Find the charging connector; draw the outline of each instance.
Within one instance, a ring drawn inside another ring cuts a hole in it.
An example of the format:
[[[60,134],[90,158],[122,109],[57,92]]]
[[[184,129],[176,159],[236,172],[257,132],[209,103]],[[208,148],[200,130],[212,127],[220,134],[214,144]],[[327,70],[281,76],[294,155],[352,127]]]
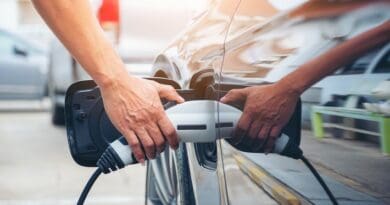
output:
[[[243,111],[231,106],[214,101],[203,100],[201,101],[190,101],[171,107],[166,110],[167,116],[175,127],[180,141],[196,143],[201,142],[212,142],[218,139],[230,137]],[[137,163],[127,142],[124,137],[120,137],[109,145],[98,161],[97,166],[98,168],[91,177],[85,187],[81,195],[77,204],[82,205],[92,186],[102,172],[106,174],[124,167],[128,165]],[[318,173],[315,170],[304,156],[302,150],[285,134],[281,134],[279,138],[275,141],[275,145],[272,153],[276,153],[285,156],[296,159],[301,159],[311,170],[334,204],[337,205],[337,201]],[[219,136],[215,135],[217,128]]]

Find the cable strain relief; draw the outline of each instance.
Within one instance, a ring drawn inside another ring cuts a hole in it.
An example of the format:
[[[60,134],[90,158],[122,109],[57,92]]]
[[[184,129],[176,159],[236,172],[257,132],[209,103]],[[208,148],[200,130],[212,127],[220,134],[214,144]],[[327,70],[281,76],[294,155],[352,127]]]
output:
[[[124,167],[124,165],[122,161],[114,150],[110,145],[101,156],[96,165],[102,170],[104,174],[111,173],[109,172],[115,171]]]

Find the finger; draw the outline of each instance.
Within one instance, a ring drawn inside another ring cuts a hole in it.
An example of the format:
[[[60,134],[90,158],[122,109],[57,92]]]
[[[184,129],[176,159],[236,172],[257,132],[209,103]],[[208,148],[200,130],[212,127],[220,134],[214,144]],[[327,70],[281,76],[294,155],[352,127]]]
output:
[[[270,134],[270,136],[268,141],[266,145],[265,146],[264,151],[265,149],[265,153],[268,153],[272,151],[274,147],[274,145],[276,141],[280,134],[281,130],[281,128],[277,126],[275,126],[271,129]]]
[[[237,144],[244,139],[245,135],[246,135],[251,123],[249,115],[248,116],[245,112],[240,118],[238,122],[234,132],[233,137],[230,141],[231,143],[236,144]]]
[[[262,142],[258,148],[257,150],[260,151],[260,150],[264,150],[264,146],[267,142],[269,135],[269,131],[270,133],[271,126],[267,124],[265,124],[261,129],[258,135],[258,140]]]
[[[263,123],[262,125],[259,121],[255,121],[257,122],[253,122],[259,125],[259,126],[257,130],[257,134],[256,132],[255,137],[251,147],[253,152],[254,151],[257,152],[261,148],[264,143],[264,139],[263,139],[259,137],[259,133],[262,127],[263,127]],[[255,133],[255,131],[251,131],[254,133]]]
[[[182,103],[186,101],[176,92],[176,91],[172,86],[166,85],[159,85],[158,90],[159,95],[160,97],[170,101],[175,101],[177,103]]]
[[[140,129],[136,131],[136,135],[137,135],[139,140],[140,140],[142,146],[148,159],[154,159],[156,155],[156,147],[153,140],[152,139],[149,135],[147,131],[143,129]]]
[[[165,146],[165,140],[159,128],[156,124],[151,125],[153,126],[148,127],[147,131],[149,135],[152,139],[153,140],[156,147],[156,154],[158,154],[162,152],[164,150]]]
[[[170,121],[164,113],[163,119],[162,117],[158,122],[158,125],[163,134],[168,142],[168,143],[173,149],[177,149],[179,143],[178,141],[178,137],[175,129]]]
[[[142,164],[145,162],[145,154],[141,146],[141,144],[139,140],[133,131],[129,130],[124,135],[129,145],[130,146],[134,156],[137,160],[139,162]]]
[[[246,100],[246,93],[244,89],[232,89],[223,97],[219,100],[223,103],[227,103],[225,104],[236,102],[242,102]]]
[[[255,121],[253,121],[250,126],[248,134],[250,138],[255,139],[256,139],[258,135],[260,130],[261,130],[262,126],[261,122],[257,120]]]

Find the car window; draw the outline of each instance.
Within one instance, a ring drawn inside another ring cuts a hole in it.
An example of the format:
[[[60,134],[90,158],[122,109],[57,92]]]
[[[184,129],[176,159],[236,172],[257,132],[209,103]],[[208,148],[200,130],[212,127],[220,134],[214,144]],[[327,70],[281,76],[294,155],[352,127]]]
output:
[[[375,68],[373,72],[374,73],[390,73],[390,50],[380,61],[376,67]]]
[[[0,32],[0,55],[11,55],[13,52],[14,42],[13,44],[13,39],[9,37],[9,36],[5,34]]]

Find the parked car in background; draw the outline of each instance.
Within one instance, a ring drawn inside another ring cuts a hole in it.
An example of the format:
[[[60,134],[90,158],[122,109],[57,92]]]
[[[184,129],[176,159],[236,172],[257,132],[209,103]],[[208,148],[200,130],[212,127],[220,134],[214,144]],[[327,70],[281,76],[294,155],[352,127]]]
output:
[[[151,76],[151,71],[152,63],[155,57],[185,26],[190,20],[192,15],[200,8],[204,5],[205,1],[175,0],[158,1],[148,0],[135,1],[123,0],[100,0],[96,1],[92,1],[98,16],[103,17],[100,22],[111,18],[106,16],[103,12],[113,12],[112,6],[119,6],[119,23],[105,22],[102,25],[111,42],[113,42],[119,54],[126,64],[128,71],[135,75],[144,76]],[[74,82],[91,78],[88,75],[62,45],[57,38],[51,43],[50,62],[49,89],[53,107],[52,112],[52,122],[55,124],[64,124],[64,105],[65,93],[68,87]],[[106,8],[100,8],[102,4]]]
[[[193,23],[165,50],[158,55],[153,66],[153,75],[171,83],[178,88],[190,90],[194,99],[218,99],[231,89],[276,82],[309,60],[325,52],[341,43],[390,19],[390,1],[310,1],[294,9],[277,14],[274,6],[267,1],[253,0],[232,1],[228,0],[211,1],[210,6],[194,19]],[[240,149],[233,148],[222,139],[214,143],[183,143],[176,152],[168,149],[148,165],[146,198],[148,204],[259,204],[260,191],[259,187],[249,187],[241,180],[243,176],[233,156],[242,153]],[[337,93],[350,94],[354,92],[367,93],[370,89],[354,84],[363,80],[368,87],[388,77],[388,45],[384,45],[367,61],[365,56],[350,64],[359,66],[361,61],[369,62],[365,72],[359,71],[351,81],[336,79],[341,73],[351,70],[350,66],[344,67],[334,75],[312,87],[321,91],[310,96],[310,90],[302,96],[303,103],[310,103],[313,98],[318,103],[324,103],[332,95]]]
[[[48,59],[45,50],[12,32],[0,28],[0,99],[42,99],[47,92]]]

